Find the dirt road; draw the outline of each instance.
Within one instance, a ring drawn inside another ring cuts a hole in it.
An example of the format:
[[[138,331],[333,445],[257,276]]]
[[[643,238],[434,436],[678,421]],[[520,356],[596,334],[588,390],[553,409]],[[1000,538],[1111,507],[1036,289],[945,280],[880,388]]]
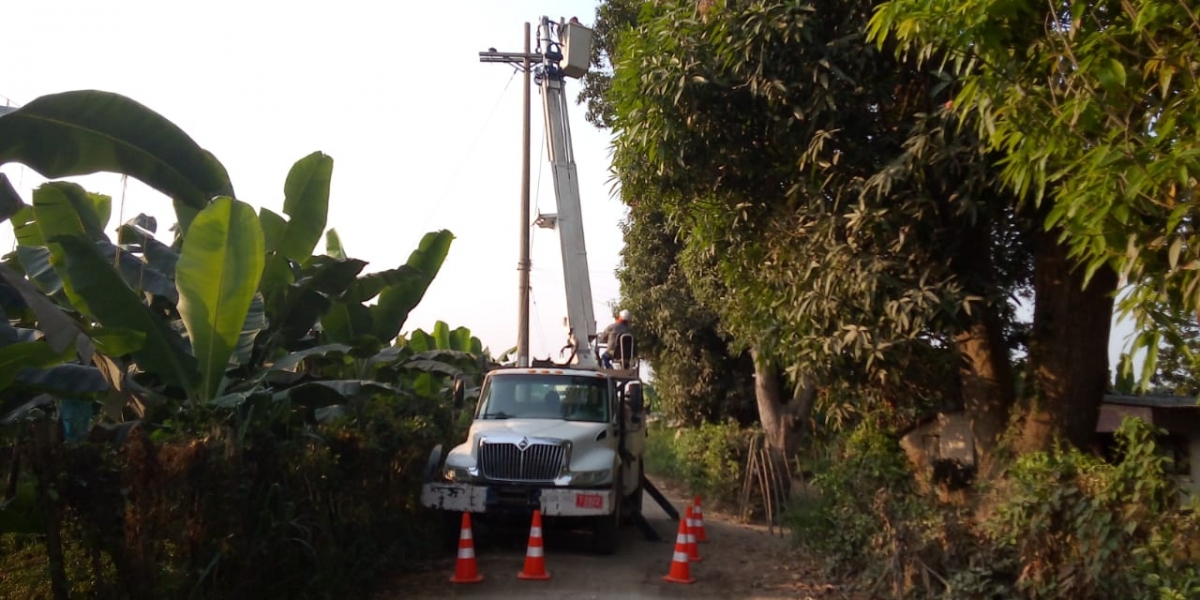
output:
[[[617,554],[599,557],[590,552],[590,538],[587,534],[547,526],[545,533],[545,559],[550,581],[525,581],[516,579],[524,564],[528,531],[477,531],[477,562],[485,581],[474,584],[454,584],[447,582],[456,565],[454,555],[422,565],[418,572],[399,576],[374,600],[399,600],[403,598],[515,598],[593,600],[672,597],[828,600],[848,598],[839,588],[823,583],[811,558],[793,552],[787,539],[768,533],[766,527],[740,524],[712,508],[706,508],[705,520],[709,543],[700,545],[701,562],[689,565],[695,584],[683,585],[664,582],[661,578],[668,573],[678,526],[647,494],[644,513],[663,541],[649,542],[636,527],[623,527]],[[686,501],[679,493],[663,489],[681,514]]]

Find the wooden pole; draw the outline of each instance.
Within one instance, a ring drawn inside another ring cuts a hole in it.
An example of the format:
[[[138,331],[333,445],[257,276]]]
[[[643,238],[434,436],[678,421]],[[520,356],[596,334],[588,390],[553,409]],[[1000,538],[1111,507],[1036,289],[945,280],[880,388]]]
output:
[[[519,303],[517,349],[517,367],[527,367],[530,363],[529,336],[529,311],[530,275],[530,203],[531,89],[531,67],[529,55],[531,50],[530,23],[526,22],[524,26],[524,46],[523,71],[524,79],[523,102],[523,122],[522,171],[520,220],[520,250],[518,267],[519,275]]]

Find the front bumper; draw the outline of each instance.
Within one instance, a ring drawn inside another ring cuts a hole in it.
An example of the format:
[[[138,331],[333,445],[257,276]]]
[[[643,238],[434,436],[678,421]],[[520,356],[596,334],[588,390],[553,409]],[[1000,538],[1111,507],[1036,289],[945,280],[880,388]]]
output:
[[[531,510],[539,507],[543,516],[596,516],[612,514],[615,494],[611,489],[552,488],[476,484],[455,482],[433,482],[422,485],[421,503],[427,507],[458,512],[482,513],[509,510]]]

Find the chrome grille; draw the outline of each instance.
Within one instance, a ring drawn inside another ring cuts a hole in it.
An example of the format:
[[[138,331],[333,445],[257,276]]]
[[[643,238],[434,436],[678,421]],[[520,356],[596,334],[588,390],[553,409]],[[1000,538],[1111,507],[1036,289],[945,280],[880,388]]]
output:
[[[564,463],[565,446],[558,444],[541,443],[529,441],[523,451],[518,444],[502,442],[489,442],[485,440],[480,443],[479,452],[479,462],[483,477],[488,479],[510,481],[533,482],[548,482],[554,480],[559,474]]]

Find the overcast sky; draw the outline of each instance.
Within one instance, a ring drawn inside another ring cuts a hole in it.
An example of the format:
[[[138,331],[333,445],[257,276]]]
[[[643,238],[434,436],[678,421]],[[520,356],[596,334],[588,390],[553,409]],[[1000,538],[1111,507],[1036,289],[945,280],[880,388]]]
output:
[[[338,230],[348,255],[369,261],[367,272],[401,265],[426,231],[447,228],[457,236],[443,269],[404,329],[430,329],[436,320],[468,327],[497,354],[515,345],[520,176],[521,77],[509,66],[479,63],[479,50],[522,50],[524,24],[546,15],[594,21],[595,1],[324,2],[207,0],[203,2],[39,0],[7,3],[0,11],[7,26],[0,41],[0,104],[22,105],[43,94],[95,88],[126,95],[165,115],[219,158],[228,170],[240,200],[281,213],[285,175],[293,162],[318,149],[335,158],[329,224]],[[597,318],[604,328],[620,291],[614,275],[622,242],[619,224],[626,210],[610,192],[608,135],[585,123],[582,105],[570,106]],[[534,228],[533,245],[531,348],[535,356],[555,355],[565,342],[565,304],[556,232]],[[135,181],[104,175],[78,179],[89,190],[114,196],[113,226],[142,212],[158,217],[161,235],[175,218],[168,199]],[[533,198],[542,212],[555,212],[550,173],[545,157],[540,94],[533,90]],[[28,202],[31,190],[44,180],[28,168],[11,164],[1,167]],[[12,249],[11,227],[0,227],[0,249]],[[579,82],[569,79],[568,95],[574,100]]]

